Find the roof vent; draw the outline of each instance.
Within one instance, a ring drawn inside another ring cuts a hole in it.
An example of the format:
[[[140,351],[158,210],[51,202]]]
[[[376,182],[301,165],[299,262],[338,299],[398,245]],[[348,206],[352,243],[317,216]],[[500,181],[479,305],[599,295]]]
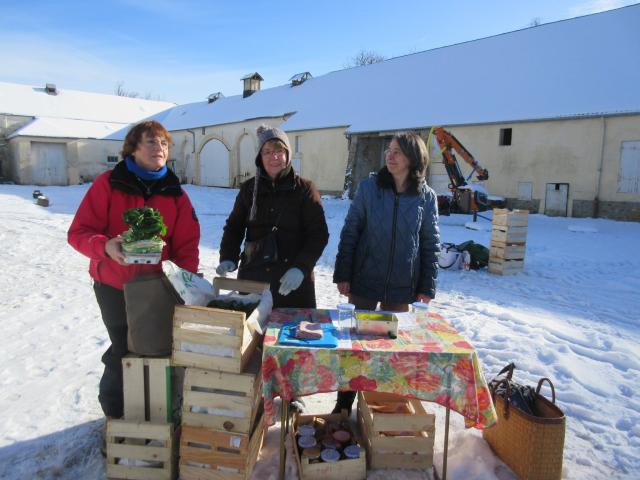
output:
[[[45,86],[45,92],[50,95],[57,95],[58,92],[57,89],[56,85],[52,83],[47,83]]]
[[[244,81],[243,98],[245,98],[260,90],[260,82],[264,80],[259,73],[255,72],[245,76],[240,79]]]
[[[289,79],[290,82],[292,87],[299,85],[305,82],[307,79],[312,78],[312,76],[309,71],[296,74]]]
[[[213,103],[221,98],[222,98],[225,96],[221,93],[223,92],[217,92],[211,94],[207,97],[208,103]]]

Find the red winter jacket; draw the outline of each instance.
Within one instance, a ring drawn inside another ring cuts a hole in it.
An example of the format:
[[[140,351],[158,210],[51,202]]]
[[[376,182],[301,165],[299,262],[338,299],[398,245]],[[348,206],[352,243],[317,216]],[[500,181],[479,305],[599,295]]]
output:
[[[105,254],[105,244],[108,240],[121,234],[129,228],[123,221],[123,214],[127,209],[148,206],[160,210],[167,228],[167,234],[163,239],[166,243],[162,255],[162,260],[171,260],[180,267],[191,272],[197,272],[199,260],[200,227],[192,205],[186,193],[181,189],[177,177],[170,171],[152,187],[148,187],[132,173],[128,171],[124,162],[120,162],[113,170],[102,174],[95,180],[87,192],[78,209],[68,232],[68,241],[71,246],[90,259],[89,271],[92,279],[119,289],[123,289],[123,284],[141,275],[158,273],[162,271],[161,264],[153,265],[137,265],[121,266]]]

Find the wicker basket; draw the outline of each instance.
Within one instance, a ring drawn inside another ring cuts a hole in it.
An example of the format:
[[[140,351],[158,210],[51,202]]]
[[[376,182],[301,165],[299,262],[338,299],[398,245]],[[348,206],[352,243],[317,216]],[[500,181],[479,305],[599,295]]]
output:
[[[543,377],[536,387],[535,409],[539,416],[532,416],[510,405],[503,397],[495,395],[495,385],[492,392],[498,419],[497,425],[483,431],[483,436],[499,458],[507,464],[520,479],[535,480],[552,480],[561,478],[566,421],[564,414],[555,404],[555,388],[549,379]],[[546,380],[551,387],[552,402],[539,393],[542,385]],[[506,383],[507,389],[505,397],[509,396],[509,383],[505,378],[501,383]]]

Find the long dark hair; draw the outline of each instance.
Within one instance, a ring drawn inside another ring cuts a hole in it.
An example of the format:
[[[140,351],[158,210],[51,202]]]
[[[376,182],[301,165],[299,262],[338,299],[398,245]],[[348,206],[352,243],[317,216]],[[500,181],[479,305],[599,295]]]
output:
[[[392,139],[396,141],[402,152],[409,160],[409,175],[407,181],[408,182],[407,191],[415,193],[419,193],[425,181],[426,168],[429,163],[429,154],[424,140],[415,132],[399,132],[394,135]],[[385,166],[382,170],[389,174]],[[381,177],[380,180],[385,181]]]

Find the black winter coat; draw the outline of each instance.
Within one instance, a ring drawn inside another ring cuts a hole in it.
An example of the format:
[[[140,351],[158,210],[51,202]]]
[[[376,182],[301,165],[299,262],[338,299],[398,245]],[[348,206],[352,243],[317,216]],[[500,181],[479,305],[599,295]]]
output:
[[[226,222],[220,248],[220,262],[230,260],[239,266],[238,278],[266,282],[270,284],[275,307],[316,308],[313,268],[328,242],[329,235],[319,192],[311,181],[301,178],[290,167],[289,171],[274,182],[260,169],[257,202],[257,211],[255,220],[249,222],[249,215],[252,203],[254,184],[254,178],[245,181],[241,186],[232,211]],[[252,267],[247,265],[241,247],[243,241],[254,241],[266,236],[277,222],[278,262],[265,266]],[[280,280],[286,271],[293,267],[299,268],[304,274],[304,279],[300,287],[285,296],[279,295]]]

